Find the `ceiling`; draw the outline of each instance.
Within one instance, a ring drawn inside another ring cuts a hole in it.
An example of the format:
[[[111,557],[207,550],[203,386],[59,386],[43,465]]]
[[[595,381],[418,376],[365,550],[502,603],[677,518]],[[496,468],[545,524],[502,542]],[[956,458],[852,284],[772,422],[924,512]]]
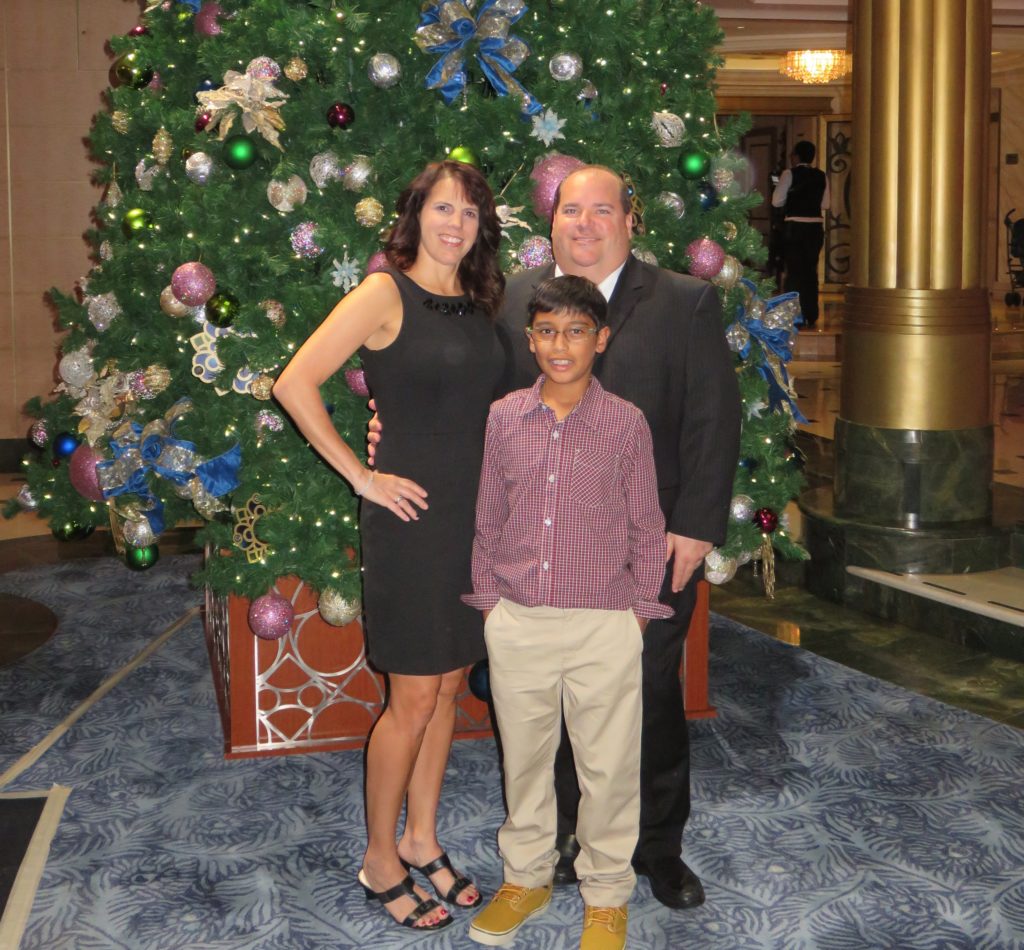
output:
[[[722,50],[729,58],[731,54],[767,54],[795,48],[850,48],[850,10],[853,0],[729,0],[705,0],[717,13],[726,37]],[[1024,51],[1024,0],[993,0],[993,49],[997,51]]]

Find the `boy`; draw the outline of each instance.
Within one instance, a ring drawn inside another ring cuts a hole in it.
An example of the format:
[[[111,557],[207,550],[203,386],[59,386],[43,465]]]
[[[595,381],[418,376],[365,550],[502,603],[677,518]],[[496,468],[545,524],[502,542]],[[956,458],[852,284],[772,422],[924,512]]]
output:
[[[648,619],[669,617],[673,611],[657,601],[665,570],[665,524],[658,505],[651,435],[640,409],[605,392],[592,373],[595,357],[607,347],[606,302],[597,287],[584,277],[562,276],[541,282],[529,303],[528,342],[542,372],[534,387],[509,394],[491,407],[477,507],[473,563],[473,593],[462,599],[484,612],[492,694],[502,739],[508,816],[497,837],[504,864],[504,885],[469,929],[472,940],[495,947],[510,943],[524,920],[548,906],[557,851],[553,764],[560,737],[563,712],[573,748],[582,795],[577,832],[582,847],[576,863],[585,909],[581,949],[619,950],[626,945],[627,903],[636,883],[630,861],[638,838],[642,631]]]

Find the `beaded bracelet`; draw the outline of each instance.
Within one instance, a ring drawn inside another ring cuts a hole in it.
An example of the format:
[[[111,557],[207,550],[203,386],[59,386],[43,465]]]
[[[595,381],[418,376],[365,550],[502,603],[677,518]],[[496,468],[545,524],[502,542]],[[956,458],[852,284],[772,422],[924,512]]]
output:
[[[363,496],[370,487],[376,475],[376,470],[371,470],[365,483],[361,489],[356,489],[355,494],[360,497]]]

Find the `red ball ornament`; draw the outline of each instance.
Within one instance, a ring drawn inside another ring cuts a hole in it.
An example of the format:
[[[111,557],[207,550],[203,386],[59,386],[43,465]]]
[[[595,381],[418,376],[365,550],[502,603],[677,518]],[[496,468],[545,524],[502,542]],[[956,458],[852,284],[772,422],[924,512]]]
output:
[[[212,120],[212,114],[208,112],[203,112],[197,116],[194,123],[194,127],[197,132],[203,132]]]
[[[128,30],[128,35],[132,37],[137,37],[147,35],[149,34],[149,30],[143,25],[139,24]]]
[[[667,82],[662,82],[660,85],[660,92],[661,96],[664,96],[669,88]]]
[[[778,524],[778,517],[770,508],[762,508],[755,512],[752,521],[759,529],[764,534],[770,534],[775,530]]]
[[[326,114],[326,118],[329,125],[335,128],[340,128],[344,129],[351,125],[354,121],[355,115],[353,108],[349,105],[345,103],[336,102],[330,106]]]

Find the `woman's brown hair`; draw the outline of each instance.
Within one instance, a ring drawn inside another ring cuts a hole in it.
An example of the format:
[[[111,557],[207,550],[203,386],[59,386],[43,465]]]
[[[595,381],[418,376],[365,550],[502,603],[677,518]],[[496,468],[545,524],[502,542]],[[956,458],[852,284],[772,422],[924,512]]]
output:
[[[403,271],[408,270],[416,260],[420,243],[420,213],[432,188],[443,178],[451,178],[459,185],[466,199],[477,207],[479,216],[478,235],[472,247],[460,263],[458,273],[460,284],[473,303],[492,316],[498,311],[504,292],[505,280],[498,263],[497,251],[501,236],[501,229],[492,192],[483,174],[474,167],[465,163],[446,160],[430,164],[418,174],[400,196],[397,203],[398,219],[385,245],[385,253],[390,264]]]

